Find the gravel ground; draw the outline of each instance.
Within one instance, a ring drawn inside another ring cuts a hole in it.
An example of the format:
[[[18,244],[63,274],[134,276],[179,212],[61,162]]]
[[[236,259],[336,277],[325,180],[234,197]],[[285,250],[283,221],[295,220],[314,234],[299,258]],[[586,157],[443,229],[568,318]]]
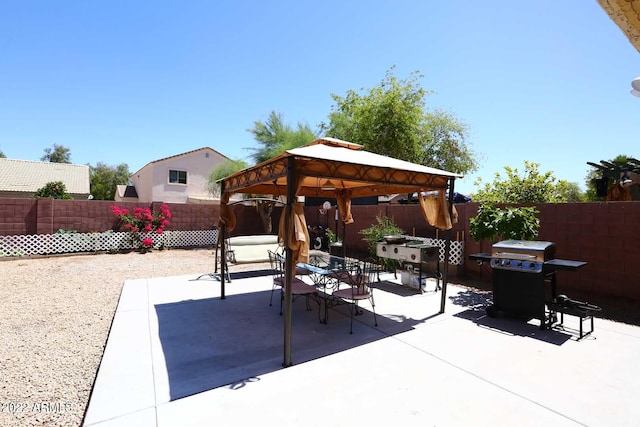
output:
[[[213,271],[214,261],[211,249],[157,251],[144,254],[139,253],[62,256],[43,258],[22,258],[0,261],[0,426],[77,426],[81,424],[105,345],[124,281],[130,279],[207,273]],[[232,272],[248,267],[237,265],[230,268]]]

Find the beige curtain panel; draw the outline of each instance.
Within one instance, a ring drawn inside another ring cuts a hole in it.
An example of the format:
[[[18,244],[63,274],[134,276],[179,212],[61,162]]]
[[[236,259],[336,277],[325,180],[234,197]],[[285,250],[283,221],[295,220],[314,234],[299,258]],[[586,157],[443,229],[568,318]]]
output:
[[[339,189],[335,190],[335,194],[338,208],[342,221],[346,224],[350,224],[354,222],[351,211],[351,205],[352,191],[348,189]]]
[[[418,198],[422,214],[429,224],[442,230],[447,230],[451,229],[453,223],[457,223],[458,217],[457,212],[454,205],[452,215],[454,219],[449,218],[448,205],[444,191],[438,191],[436,192],[422,192],[418,193]]]
[[[292,213],[290,222],[286,224],[287,213],[291,206],[286,206],[283,210],[280,216],[278,238],[279,244],[292,250],[293,254],[293,267],[295,270],[295,264],[301,262],[308,263],[309,259],[309,246],[310,240],[307,227],[303,203],[296,202],[291,205]],[[289,239],[287,240],[286,230],[290,231],[288,232]]]
[[[221,195],[220,207],[220,211],[219,226],[221,227],[222,225],[226,226],[228,232],[234,229],[236,225],[236,218],[232,207],[228,205],[232,193],[225,193]]]

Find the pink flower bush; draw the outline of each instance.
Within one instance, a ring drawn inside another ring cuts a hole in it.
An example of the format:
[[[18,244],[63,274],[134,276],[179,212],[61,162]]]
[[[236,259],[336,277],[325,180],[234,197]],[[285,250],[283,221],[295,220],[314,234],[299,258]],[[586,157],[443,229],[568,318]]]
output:
[[[150,249],[153,245],[153,238],[144,235],[151,233],[162,234],[165,228],[170,225],[170,221],[166,218],[172,217],[168,205],[162,204],[159,212],[152,212],[150,208],[135,207],[132,211],[128,209],[115,206],[111,206],[111,210],[121,223],[120,227],[131,234],[131,241],[136,244],[140,248]]]

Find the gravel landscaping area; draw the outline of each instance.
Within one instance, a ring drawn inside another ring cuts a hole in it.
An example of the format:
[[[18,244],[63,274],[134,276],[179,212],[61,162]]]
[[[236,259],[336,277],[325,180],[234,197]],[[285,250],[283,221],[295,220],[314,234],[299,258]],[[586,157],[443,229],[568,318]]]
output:
[[[154,251],[144,254],[137,253],[60,256],[44,258],[22,258],[0,260],[0,426],[77,426],[81,424],[105,346],[108,334],[124,281],[128,279],[173,276],[213,272],[214,258],[212,249]],[[239,271],[243,266],[231,266],[230,271]]]

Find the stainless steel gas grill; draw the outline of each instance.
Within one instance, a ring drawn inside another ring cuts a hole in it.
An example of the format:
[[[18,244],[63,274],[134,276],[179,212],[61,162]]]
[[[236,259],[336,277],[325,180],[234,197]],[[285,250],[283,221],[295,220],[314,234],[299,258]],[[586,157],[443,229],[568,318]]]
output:
[[[399,262],[403,268],[410,266],[412,271],[417,271],[417,273],[411,273],[411,275],[416,276],[418,287],[423,290],[421,284],[424,277],[423,264],[430,262],[435,262],[436,266],[436,271],[433,275],[436,279],[436,290],[440,289],[439,252],[439,246],[426,244],[421,241],[416,241],[408,240],[401,236],[386,236],[376,243],[376,255],[381,258],[388,258]]]
[[[492,316],[508,316],[529,319],[535,318],[540,320],[540,327],[545,330],[556,320],[554,315],[547,315],[546,306],[556,299],[556,277],[555,272],[559,270],[574,271],[587,264],[587,262],[555,259],[556,246],[553,242],[539,241],[513,240],[506,240],[493,244],[491,254],[483,253],[470,255],[470,259],[480,262],[489,262],[492,269],[493,287],[493,305],[487,308],[487,315]]]

